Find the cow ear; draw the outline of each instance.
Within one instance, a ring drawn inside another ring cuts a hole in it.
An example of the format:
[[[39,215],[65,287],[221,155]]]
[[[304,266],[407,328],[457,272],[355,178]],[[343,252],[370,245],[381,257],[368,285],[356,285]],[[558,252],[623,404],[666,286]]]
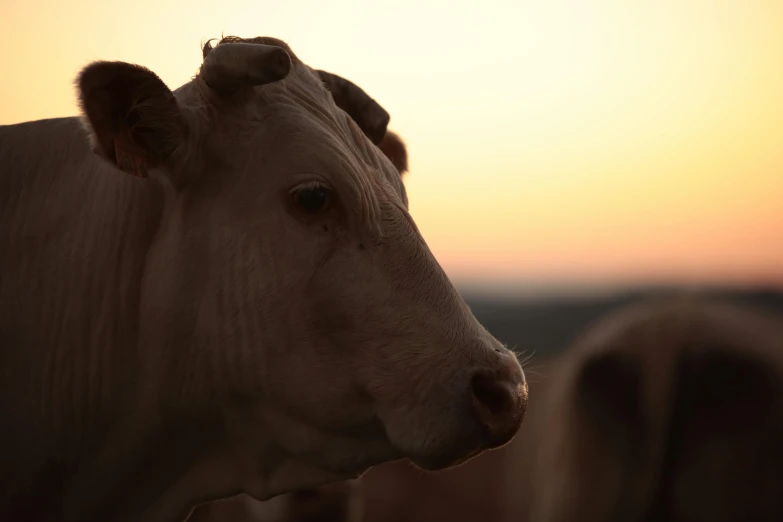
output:
[[[379,144],[385,135],[390,118],[389,113],[363,90],[352,82],[329,72],[318,70],[317,73],[331,93],[336,105],[348,114],[357,124],[362,131],[375,145]]]
[[[401,176],[408,171],[408,159],[406,146],[400,137],[395,133],[391,131],[387,131],[378,146],[383,153],[391,162],[399,172]]]
[[[108,62],[103,61],[93,63],[82,70],[76,82],[82,111],[91,135],[96,152],[115,164],[122,170],[146,178],[148,168],[154,167],[166,161],[176,148],[184,141],[184,122],[173,94],[157,75],[143,67],[123,62]]]

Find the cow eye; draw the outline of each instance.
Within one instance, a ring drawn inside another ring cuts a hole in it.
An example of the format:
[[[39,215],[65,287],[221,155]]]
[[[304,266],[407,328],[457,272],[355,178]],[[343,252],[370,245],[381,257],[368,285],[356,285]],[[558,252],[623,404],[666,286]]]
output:
[[[330,192],[328,188],[319,184],[309,184],[295,189],[292,194],[293,200],[297,207],[302,211],[309,214],[316,214],[324,212],[329,209],[331,202]]]

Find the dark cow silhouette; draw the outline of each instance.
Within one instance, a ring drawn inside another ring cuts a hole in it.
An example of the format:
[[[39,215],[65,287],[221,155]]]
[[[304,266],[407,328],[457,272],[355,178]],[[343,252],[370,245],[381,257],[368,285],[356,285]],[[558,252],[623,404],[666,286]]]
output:
[[[577,342],[553,379],[546,407],[547,419],[536,428],[541,434],[531,492],[533,522],[596,521],[770,522],[783,520],[783,325],[780,319],[762,312],[723,303],[687,298],[644,303],[624,309],[601,320]]]

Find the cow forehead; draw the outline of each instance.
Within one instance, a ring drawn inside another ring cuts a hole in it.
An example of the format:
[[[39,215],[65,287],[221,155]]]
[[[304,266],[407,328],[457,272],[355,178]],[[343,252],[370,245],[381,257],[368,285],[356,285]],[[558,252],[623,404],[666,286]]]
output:
[[[189,106],[199,112],[205,110],[221,118],[228,118],[248,138],[256,132],[245,133],[249,127],[263,127],[265,136],[272,135],[276,152],[285,155],[292,164],[307,168],[324,167],[316,173],[326,176],[336,189],[350,198],[357,211],[357,218],[372,229],[378,229],[381,215],[386,211],[407,210],[407,197],[398,172],[381,150],[370,142],[356,123],[336,105],[329,91],[318,74],[296,57],[288,45],[277,39],[265,37],[246,39],[226,37],[217,45],[224,45],[233,42],[253,43],[280,46],[288,52],[292,60],[291,70],[283,80],[253,88],[247,92],[247,96],[227,102],[215,96],[200,76],[193,79],[190,88],[183,86],[175,95],[183,106]],[[222,141],[225,137],[213,136],[214,129],[207,125],[197,132]]]
[[[305,127],[316,125],[327,132],[321,136],[331,137],[333,143],[337,140],[350,155],[383,172],[385,179],[399,177],[399,173],[380,150],[371,144],[354,120],[336,105],[332,96],[319,74],[301,61],[287,44],[281,40],[269,37],[242,38],[231,36],[220,39],[216,47],[234,43],[269,45],[282,48],[290,55],[292,65],[289,73],[283,80],[252,89],[255,98],[247,104],[251,119],[261,120],[268,117],[270,106],[276,105],[289,117],[293,117],[294,113],[307,116],[297,122]],[[203,48],[204,57],[213,49],[208,41]],[[215,98],[207,95],[207,99],[215,102]],[[210,89],[201,89],[204,94]],[[198,77],[193,80],[198,83]]]
[[[331,95],[315,72],[301,62],[294,66],[288,77],[283,81],[257,89],[256,119],[276,127],[275,132],[279,132],[279,138],[288,142],[282,146],[296,144],[298,152],[326,167],[331,180],[339,184],[345,183],[363,199],[376,200],[400,199],[407,208],[407,203],[400,174],[379,148],[372,144],[354,120],[336,105]]]

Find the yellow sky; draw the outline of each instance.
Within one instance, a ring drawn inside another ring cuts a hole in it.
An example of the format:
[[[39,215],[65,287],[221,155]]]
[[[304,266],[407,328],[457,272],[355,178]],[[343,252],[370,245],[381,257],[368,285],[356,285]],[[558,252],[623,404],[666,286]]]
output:
[[[411,172],[407,179],[412,212],[430,246],[449,274],[458,279],[553,281],[565,280],[783,283],[783,3],[779,0],[658,0],[438,1],[283,0],[265,1],[136,0],[132,2],[5,0],[0,32],[5,36],[1,51],[0,124],[77,113],[72,80],[82,66],[94,59],[124,60],[148,66],[173,88],[187,81],[200,64],[200,43],[210,37],[267,35],[285,39],[306,63],[350,78],[381,102],[392,115],[391,125],[409,144]]]

